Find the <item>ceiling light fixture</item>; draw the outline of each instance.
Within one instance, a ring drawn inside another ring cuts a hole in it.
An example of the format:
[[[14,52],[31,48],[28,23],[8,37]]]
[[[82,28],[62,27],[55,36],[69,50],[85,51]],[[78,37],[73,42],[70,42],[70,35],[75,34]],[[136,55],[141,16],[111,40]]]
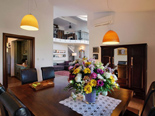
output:
[[[69,25],[70,30],[72,27],[70,22]]]
[[[119,44],[120,40],[119,42],[119,38],[116,32],[112,30],[109,30],[104,36],[102,42],[102,44]],[[108,1],[108,0],[107,1],[107,5],[110,10],[109,6]]]
[[[38,31],[39,29],[39,27],[37,19],[35,18],[36,17],[31,14],[27,14],[29,15],[25,15],[22,19],[21,21],[20,28],[21,28],[25,30],[34,31]],[[30,7],[29,3],[29,0],[28,0],[28,4]],[[35,1],[35,3],[36,3],[36,2]],[[29,7],[29,9],[30,9],[30,8]]]
[[[119,38],[116,32],[111,30],[110,30],[104,35],[103,39],[102,44],[118,44],[119,42]]]

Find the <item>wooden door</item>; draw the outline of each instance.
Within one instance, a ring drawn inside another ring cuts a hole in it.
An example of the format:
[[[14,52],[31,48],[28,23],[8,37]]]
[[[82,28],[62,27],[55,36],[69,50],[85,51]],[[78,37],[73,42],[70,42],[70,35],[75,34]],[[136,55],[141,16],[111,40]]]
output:
[[[108,62],[109,63],[109,67],[112,67],[113,59],[113,48],[103,48],[102,46],[101,51],[102,51],[101,54],[101,61],[105,66]]]
[[[130,74],[130,81],[131,81],[130,85],[131,89],[135,90],[134,91],[134,96],[136,96],[140,98],[144,99],[145,95],[146,83],[146,77],[145,79],[146,75],[146,45],[142,44],[144,45],[138,45],[130,46],[129,57],[130,70],[129,68]]]

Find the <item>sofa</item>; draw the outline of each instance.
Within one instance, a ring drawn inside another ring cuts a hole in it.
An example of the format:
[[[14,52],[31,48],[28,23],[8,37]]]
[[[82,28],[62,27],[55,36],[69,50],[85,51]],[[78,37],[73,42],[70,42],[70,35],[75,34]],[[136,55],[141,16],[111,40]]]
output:
[[[54,66],[54,71],[60,71],[64,70],[68,71],[68,67],[71,66],[68,64],[72,61],[65,61],[62,63],[56,63]]]

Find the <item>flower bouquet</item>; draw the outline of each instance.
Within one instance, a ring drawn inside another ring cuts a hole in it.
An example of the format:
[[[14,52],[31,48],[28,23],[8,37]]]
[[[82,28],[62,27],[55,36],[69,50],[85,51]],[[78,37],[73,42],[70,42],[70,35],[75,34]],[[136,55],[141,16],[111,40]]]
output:
[[[113,73],[114,70],[108,67],[109,64],[108,64],[105,66],[100,62],[93,59],[86,60],[88,59],[84,58],[84,59],[74,61],[74,66],[70,66],[69,68],[70,74],[68,80],[69,83],[68,86],[64,89],[69,90],[75,90],[75,93],[71,92],[73,93],[71,95],[74,100],[76,100],[76,95],[80,93],[86,96],[86,101],[90,102],[95,102],[96,96],[101,93],[101,94],[106,95],[107,95],[107,92],[113,90],[113,88],[119,88],[119,86],[117,82],[116,84],[117,78],[118,77],[114,74]],[[92,100],[91,96],[92,97],[93,95],[93,100]]]

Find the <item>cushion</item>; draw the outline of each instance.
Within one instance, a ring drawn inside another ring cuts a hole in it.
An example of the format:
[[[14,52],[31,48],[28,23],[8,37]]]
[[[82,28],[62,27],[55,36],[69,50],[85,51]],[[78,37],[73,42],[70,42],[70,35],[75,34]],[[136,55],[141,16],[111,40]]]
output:
[[[57,65],[64,65],[66,63],[57,63]]]
[[[70,61],[64,61],[65,66],[66,65],[69,65]]]

